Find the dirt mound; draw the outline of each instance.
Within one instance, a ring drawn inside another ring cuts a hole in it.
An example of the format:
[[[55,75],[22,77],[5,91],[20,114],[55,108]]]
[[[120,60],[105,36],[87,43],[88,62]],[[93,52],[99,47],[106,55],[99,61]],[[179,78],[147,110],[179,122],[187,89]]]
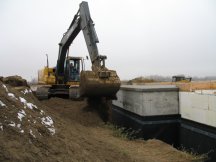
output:
[[[1,144],[0,149],[0,161],[32,161],[32,156],[37,152],[44,151],[47,149],[43,149],[44,145],[42,147],[38,147],[50,137],[55,136],[55,131],[54,122],[52,118],[43,111],[43,105],[41,105],[33,95],[31,90],[27,87],[23,87],[23,83],[21,88],[15,88],[11,86],[0,81],[0,140]]]
[[[15,75],[16,76],[9,76],[4,78],[3,76],[1,79],[3,82],[3,83],[8,84],[15,87],[22,86],[29,87],[26,80],[19,76]]]
[[[50,107],[45,111],[52,111],[49,113],[56,113],[66,120],[68,120],[71,122],[85,126],[89,127],[90,126],[96,126],[104,124],[102,120],[98,114],[96,109],[95,109],[91,106],[87,104],[89,103],[85,100],[86,101],[72,101],[67,99],[57,98],[50,98],[52,99],[42,101],[42,103],[48,107]]]
[[[138,78],[135,78],[131,80],[128,81],[127,84],[140,84],[151,83],[155,82],[155,80],[148,78],[140,77],[136,77]]]

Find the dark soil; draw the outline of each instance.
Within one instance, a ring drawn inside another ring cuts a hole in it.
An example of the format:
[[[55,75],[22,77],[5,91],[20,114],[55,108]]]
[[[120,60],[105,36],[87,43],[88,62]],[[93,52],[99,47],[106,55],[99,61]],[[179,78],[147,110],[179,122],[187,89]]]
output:
[[[113,129],[105,124],[103,116],[98,115],[98,110],[104,103],[100,105],[92,103],[90,105],[86,100],[82,101],[74,101],[66,99],[54,98],[44,101],[38,101],[31,92],[28,87],[24,86],[20,87],[13,87],[0,81],[0,161],[17,162],[35,162],[56,162],[87,161],[97,162],[95,161],[123,161],[121,162],[130,161],[157,162],[187,162],[194,161],[194,157],[186,153],[177,150],[171,146],[158,140],[150,140],[146,141],[140,140],[129,140],[122,137],[115,137]],[[25,114],[20,121],[18,113],[22,111],[25,111]],[[20,96],[25,99],[26,103],[21,102]],[[49,121],[52,119],[53,123]]]

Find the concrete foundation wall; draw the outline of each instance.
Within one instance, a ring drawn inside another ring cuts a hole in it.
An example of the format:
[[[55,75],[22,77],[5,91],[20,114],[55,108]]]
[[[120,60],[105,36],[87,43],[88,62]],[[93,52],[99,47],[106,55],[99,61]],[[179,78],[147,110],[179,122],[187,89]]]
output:
[[[169,115],[180,114],[182,118],[190,120],[210,126],[216,127],[216,98],[215,91],[206,90],[201,92],[195,91],[197,92],[178,92],[177,88],[173,86],[139,86],[130,85],[126,86],[122,86],[117,94],[118,100],[113,101],[113,105],[139,115],[142,116],[150,116],[165,115]]]
[[[216,127],[216,97],[215,95],[203,94],[199,94],[191,92],[179,92],[179,105],[181,117],[187,119],[200,123],[215,127]]]
[[[158,87],[140,86],[142,87],[134,86],[122,86],[120,90],[117,94],[118,100],[113,101],[113,122],[121,126],[128,128],[132,128],[135,130],[141,130],[139,134],[141,138],[148,139],[154,138],[162,140],[177,147],[177,148],[181,146],[189,150],[193,150],[199,154],[203,154],[209,152],[208,156],[209,158],[208,162],[215,162],[216,160],[215,148],[216,142],[216,98],[215,91],[205,90],[193,92],[180,92],[174,87]]]
[[[178,95],[178,89],[174,86],[135,86],[132,85],[128,86],[122,86],[117,95],[118,100],[114,101],[113,102],[113,106],[114,105],[139,115],[142,116],[151,116],[164,115],[168,115],[179,114]]]

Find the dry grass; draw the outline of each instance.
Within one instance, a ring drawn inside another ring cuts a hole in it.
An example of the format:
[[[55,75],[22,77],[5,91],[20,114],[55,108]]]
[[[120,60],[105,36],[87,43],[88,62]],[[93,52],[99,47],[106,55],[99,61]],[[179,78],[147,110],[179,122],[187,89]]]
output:
[[[196,81],[192,82],[186,82],[188,83],[184,82],[158,82],[150,83],[148,84],[161,85],[176,85],[180,90],[181,91],[192,92],[196,90],[203,90],[216,89],[216,81]],[[142,83],[145,84],[147,83]]]

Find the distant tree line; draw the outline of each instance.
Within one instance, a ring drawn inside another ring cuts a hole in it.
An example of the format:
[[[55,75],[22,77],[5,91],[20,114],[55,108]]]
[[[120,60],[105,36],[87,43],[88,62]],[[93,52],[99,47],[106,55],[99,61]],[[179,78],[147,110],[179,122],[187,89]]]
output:
[[[167,76],[155,75],[152,75],[148,76],[141,76],[134,78],[130,80],[127,80],[131,82],[133,81],[140,82],[138,81],[151,82],[171,82],[172,80],[172,76]],[[194,76],[192,77],[192,81],[205,81],[216,80],[216,76],[206,76],[202,77]]]

